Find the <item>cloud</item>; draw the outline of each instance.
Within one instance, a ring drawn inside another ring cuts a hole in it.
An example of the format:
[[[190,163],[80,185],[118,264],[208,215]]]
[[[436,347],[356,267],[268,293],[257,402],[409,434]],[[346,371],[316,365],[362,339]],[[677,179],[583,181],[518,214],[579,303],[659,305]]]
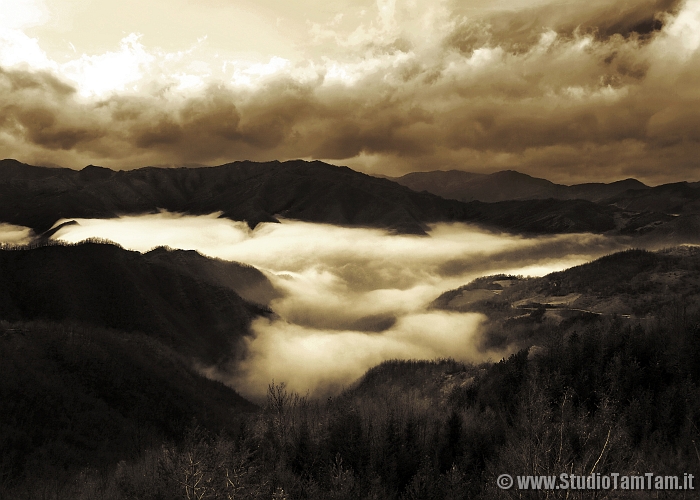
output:
[[[357,331],[327,331],[307,328],[283,321],[256,320],[252,327],[254,335],[248,343],[248,356],[236,370],[240,373],[230,380],[242,393],[250,397],[260,397],[273,379],[278,382],[284,381],[290,389],[302,393],[309,392],[316,396],[336,393],[359,378],[370,368],[388,359],[432,359],[450,357],[467,361],[480,362],[488,358],[499,359],[503,352],[481,352],[475,346],[479,339],[479,326],[484,317],[479,314],[461,314],[437,312],[425,312],[402,317],[396,325],[380,334],[374,334]]]
[[[613,38],[632,39],[648,39],[662,29],[669,15],[678,12],[683,2],[679,0],[642,0],[631,3],[602,0],[569,2],[565,5],[553,2],[536,2],[514,8],[489,10],[474,16],[469,3],[455,1],[454,12],[461,14],[444,43],[467,54],[485,46],[499,46],[510,52],[523,53],[538,44],[542,33],[550,31],[563,38],[574,39],[583,36],[590,36],[599,41],[608,42]]]
[[[287,382],[292,389],[319,395],[351,383],[371,367],[387,359],[452,357],[472,362],[498,359],[509,351],[484,351],[480,346],[480,326],[484,318],[475,314],[456,314],[429,310],[429,304],[445,291],[459,287],[479,276],[500,273],[541,275],[576,265],[624,247],[624,243],[598,235],[561,235],[533,238],[494,233],[464,224],[440,224],[432,227],[428,236],[394,235],[382,230],[344,227],[284,220],[279,224],[262,224],[251,230],[245,223],[216,218],[218,214],[198,217],[164,213],[102,220],[77,219],[78,224],[63,227],[53,237],[73,243],[91,237],[105,238],[142,253],[160,244],[183,249],[195,249],[206,255],[249,264],[261,269],[283,294],[269,304],[277,316],[273,319],[255,320],[243,363],[229,368],[207,367],[208,375],[226,381],[251,398],[263,394],[271,379]]]
[[[47,150],[79,150],[89,147],[90,142],[102,137],[105,133],[87,111],[74,104],[75,89],[48,72],[37,72],[22,70],[4,70],[0,67],[0,130],[15,139]]]
[[[0,138],[5,148],[26,161],[50,161],[78,167],[90,163],[125,169],[146,164],[219,163],[236,159],[256,160],[314,158],[339,161],[359,170],[392,174],[442,167],[486,171],[513,168],[561,182],[616,179],[635,175],[650,183],[700,177],[697,161],[700,151],[695,116],[700,115],[696,89],[699,64],[700,1],[648,0],[632,3],[596,0],[569,2],[440,2],[383,0],[349,9],[343,16],[329,15],[325,23],[316,17],[307,25],[313,37],[296,57],[275,56],[256,61],[205,59],[198,43],[177,53],[148,47],[139,35],[126,36],[117,50],[58,63],[42,55],[37,40],[22,38],[25,49],[11,49],[20,42],[0,41],[0,54],[10,51],[15,55],[0,58],[4,78],[31,78],[45,83],[31,88],[11,88],[5,93]],[[15,56],[26,49],[28,68]]]
[[[34,240],[35,236],[32,230],[28,228],[5,223],[0,223],[0,246],[4,245],[8,245],[12,246],[17,245],[25,245],[30,243]]]
[[[142,80],[144,76],[144,70],[156,57],[152,54],[148,53],[143,45],[139,42],[140,36],[133,33],[121,40],[119,52],[108,52],[103,54],[91,56],[83,54],[79,59],[67,62],[62,68],[62,72],[69,78],[79,83],[79,93],[84,96],[104,96],[111,92],[118,92],[127,90],[131,86]]]

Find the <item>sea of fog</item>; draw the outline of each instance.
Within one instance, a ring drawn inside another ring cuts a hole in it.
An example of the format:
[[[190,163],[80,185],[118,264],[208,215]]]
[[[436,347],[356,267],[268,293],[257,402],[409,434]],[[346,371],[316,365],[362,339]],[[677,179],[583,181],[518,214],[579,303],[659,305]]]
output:
[[[185,216],[163,213],[110,219],[76,219],[78,224],[62,227],[52,238],[73,243],[92,237],[108,239],[130,249],[145,252],[157,246],[196,250],[205,255],[252,265],[265,272],[275,286],[285,293],[270,304],[278,318],[254,320],[246,358],[229,375],[212,367],[201,367],[209,376],[222,378],[248,397],[263,394],[271,380],[286,382],[291,389],[318,395],[336,391],[358,379],[367,369],[389,359],[429,359],[448,357],[474,362],[499,359],[509,351],[480,351],[478,337],[484,316],[428,310],[428,304],[443,292],[465,284],[479,276],[500,273],[538,276],[577,265],[624,247],[617,241],[600,235],[576,234],[528,237],[494,233],[473,226],[455,223],[433,225],[428,236],[398,235],[379,229],[353,228],[286,220],[279,224],[265,223],[252,230],[244,223],[211,216]],[[22,227],[0,225],[0,240],[6,236],[13,243],[20,243],[27,234]]]

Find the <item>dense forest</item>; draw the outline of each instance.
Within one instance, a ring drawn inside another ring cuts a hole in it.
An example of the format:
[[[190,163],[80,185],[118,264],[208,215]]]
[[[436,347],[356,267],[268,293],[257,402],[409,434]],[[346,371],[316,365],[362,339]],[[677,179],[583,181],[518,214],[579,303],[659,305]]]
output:
[[[205,380],[177,364],[177,359],[153,341],[140,340],[140,354],[131,343],[136,339],[113,331],[71,330],[57,324],[31,323],[1,325],[0,347],[3,359],[0,389],[4,409],[0,414],[0,498],[109,499],[395,499],[540,498],[545,492],[498,490],[495,480],[501,473],[546,475],[599,473],[683,475],[688,472],[700,477],[700,317],[677,304],[660,312],[657,320],[643,326],[619,317],[587,317],[574,325],[540,324],[539,343],[495,363],[473,366],[451,360],[387,362],[370,370],[359,382],[336,397],[320,401],[287,391],[284,384],[270,383],[266,402],[260,410],[235,402],[225,386]],[[548,491],[548,498],[591,498],[596,495],[585,491]],[[654,498],[695,498],[693,491],[654,493]],[[639,492],[601,492],[601,498],[638,498]],[[129,362],[117,362],[110,356],[118,352]],[[162,377],[174,372],[181,373],[178,381]]]
[[[617,316],[648,327],[682,305],[680,314],[693,315],[700,313],[700,252],[698,247],[684,246],[652,252],[639,249],[631,249],[605,256],[588,263],[536,278],[531,277],[498,275],[481,277],[456,289],[445,292],[432,302],[431,308],[459,312],[476,312],[484,314],[488,319],[483,328],[485,332],[481,339],[483,348],[502,348],[515,345],[519,348],[525,348],[547,340],[552,322],[556,324],[559,336],[566,336],[579,329],[588,321]]]

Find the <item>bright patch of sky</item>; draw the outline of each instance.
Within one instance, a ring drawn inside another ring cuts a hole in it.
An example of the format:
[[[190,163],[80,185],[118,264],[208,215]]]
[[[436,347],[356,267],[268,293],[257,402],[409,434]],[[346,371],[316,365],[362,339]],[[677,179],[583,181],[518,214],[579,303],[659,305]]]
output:
[[[270,76],[285,74],[303,82],[326,76],[330,84],[342,83],[351,85],[369,74],[379,73],[403,63],[409,55],[404,50],[383,50],[400,39],[414,51],[430,52],[450,25],[447,0],[437,2],[384,0],[355,2],[340,0],[321,5],[315,0],[296,1],[295,8],[277,0],[228,2],[221,0],[152,0],[148,2],[95,0],[1,0],[0,7],[4,21],[0,21],[0,66],[49,69],[76,86],[83,97],[105,98],[108,94],[156,91],[165,87],[178,90],[199,89],[210,83],[249,87],[264,84]]]

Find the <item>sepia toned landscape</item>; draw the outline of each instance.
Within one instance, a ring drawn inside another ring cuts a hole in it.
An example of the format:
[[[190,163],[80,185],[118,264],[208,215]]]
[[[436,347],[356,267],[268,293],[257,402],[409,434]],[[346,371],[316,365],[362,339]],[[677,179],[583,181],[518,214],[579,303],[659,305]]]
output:
[[[696,498],[700,471],[700,104],[698,99],[700,2],[668,0],[561,2],[377,0],[283,3],[276,0],[127,1],[0,0],[0,282],[0,499],[325,499]],[[531,488],[522,478],[552,478]]]

